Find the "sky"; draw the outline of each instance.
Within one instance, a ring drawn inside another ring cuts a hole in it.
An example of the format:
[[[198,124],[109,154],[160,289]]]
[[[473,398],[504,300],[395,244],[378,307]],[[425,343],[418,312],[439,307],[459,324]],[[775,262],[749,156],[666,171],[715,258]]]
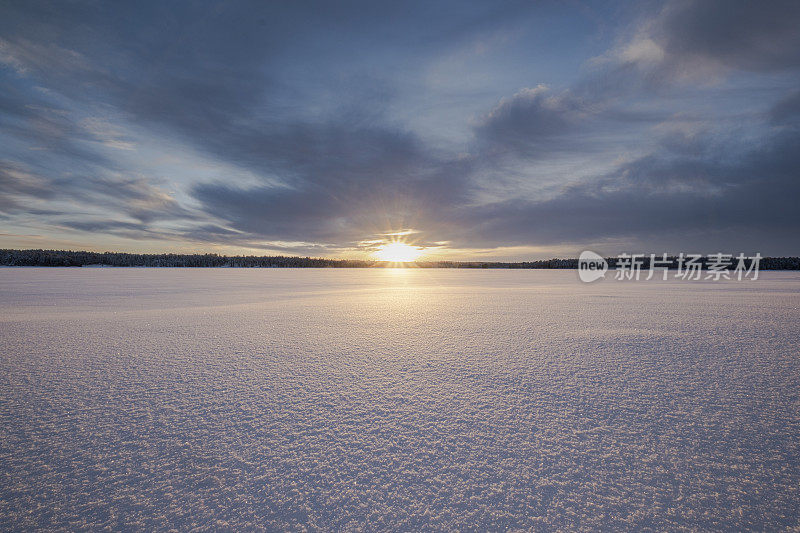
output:
[[[386,241],[402,240],[418,247],[430,259],[519,260],[574,256],[586,248],[603,254],[668,252],[800,255],[800,2],[716,0],[689,1],[397,2],[123,2],[7,0],[0,4],[0,248],[45,248],[105,251],[299,255],[368,258]]]

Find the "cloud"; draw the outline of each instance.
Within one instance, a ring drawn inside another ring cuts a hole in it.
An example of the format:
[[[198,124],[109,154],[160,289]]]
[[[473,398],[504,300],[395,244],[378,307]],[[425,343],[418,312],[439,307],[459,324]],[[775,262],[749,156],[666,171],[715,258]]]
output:
[[[123,224],[137,224],[144,230],[147,224],[160,220],[192,220],[196,215],[178,204],[174,198],[161,188],[144,178],[120,175],[104,177],[92,176],[70,176],[53,178],[42,176],[11,162],[0,161],[0,210],[6,213],[21,212],[33,213],[32,203],[39,206],[43,202],[62,202],[67,201],[79,203],[79,212],[91,208],[128,216],[136,221]],[[54,207],[48,210],[37,209],[40,214],[57,215],[69,215],[74,213],[74,208],[64,208],[60,210]],[[72,225],[77,229],[80,225]]]
[[[52,198],[55,193],[47,180],[27,172],[17,166],[0,160],[0,213],[8,214],[25,211],[30,207],[22,203],[23,198]]]
[[[61,192],[92,205],[100,205],[106,208],[120,211],[143,223],[148,223],[156,220],[193,218],[191,212],[181,206],[169,193],[142,177],[124,176],[109,177],[80,177],[62,178],[53,182],[54,186]]]
[[[489,145],[483,148],[492,153],[513,152],[520,155],[529,156],[539,155],[546,151],[555,151],[566,147],[564,140],[565,135],[573,132],[597,112],[590,103],[582,100],[566,91],[554,95],[544,84],[536,87],[523,89],[511,97],[502,99],[486,116],[476,128],[476,135],[480,141]]]
[[[446,127],[433,132],[415,130],[406,116],[453,103],[435,99],[413,81],[413,65],[475,42],[475,36],[499,32],[524,8],[511,4],[490,9],[465,4],[451,17],[437,17],[453,6],[404,8],[392,5],[221,4],[200,12],[191,5],[104,6],[25,4],[4,7],[0,48],[0,135],[1,179],[0,206],[6,216],[51,210],[40,220],[76,230],[128,236],[304,250],[356,250],[359,243],[410,228],[421,244],[449,241],[453,247],[495,247],[587,242],[612,238],[656,242],[682,233],[699,244],[717,237],[685,233],[704,224],[718,232],[755,231],[777,246],[785,229],[797,226],[786,199],[796,192],[797,161],[787,146],[796,139],[798,95],[785,89],[800,71],[799,9],[795,2],[754,3],[680,0],[660,4],[583,71],[559,86],[537,72],[522,88],[471,96],[472,127],[453,142]],[[236,172],[193,176],[197,161],[160,168],[156,161],[175,146]],[[756,109],[753,96],[756,81],[773,86]],[[422,111],[397,108],[414,93]],[[744,223],[748,211],[758,222]]]
[[[771,108],[770,113],[770,118],[774,123],[781,124],[796,124],[800,118],[800,91],[795,91],[782,99]]]
[[[797,69],[800,64],[800,34],[796,31],[800,21],[800,6],[791,0],[757,3],[744,0],[675,0],[666,3],[657,15],[642,22],[631,39],[625,41],[606,57],[618,62],[616,73],[623,73],[628,66],[636,66],[639,76],[652,87],[670,85],[679,80],[706,83],[734,71],[746,71],[759,73],[778,72]]]
[[[748,235],[752,244],[776,250],[787,237],[800,231],[800,216],[793,206],[800,195],[800,183],[797,179],[800,161],[796,147],[800,141],[800,131],[794,130],[776,135],[748,153],[740,155],[723,152],[689,151],[679,155],[659,152],[625,163],[612,173],[597,179],[567,187],[556,197],[540,202],[517,199],[487,205],[461,213],[463,227],[471,227],[471,232],[454,237],[463,243],[486,244],[500,241],[510,244],[542,243],[547,244],[600,242],[610,239],[647,246],[681,243],[685,246],[701,247],[708,253],[723,245],[730,245]],[[690,152],[702,153],[700,157],[691,157]]]
[[[58,158],[66,160],[70,167],[93,165],[113,166],[111,160],[104,154],[98,151],[89,143],[96,139],[79,124],[73,112],[38,93],[27,90],[18,83],[6,82],[0,79],[0,122],[2,133],[6,146],[0,150],[0,156],[5,152],[21,163],[30,166],[45,166]],[[25,147],[10,153],[11,146]]]
[[[263,238],[348,243],[358,242],[368,235],[407,228],[410,223],[423,225],[434,221],[437,210],[446,210],[466,200],[467,184],[471,171],[469,160],[446,161],[427,148],[413,135],[395,130],[370,127],[345,127],[341,124],[330,124],[323,127],[302,126],[287,131],[285,135],[275,137],[265,148],[270,154],[267,158],[289,184],[283,187],[267,186],[244,188],[221,183],[197,184],[192,193],[202,204],[206,212],[226,221],[234,228]]]
[[[653,31],[673,66],[712,63],[731,69],[762,72],[797,68],[800,63],[800,33],[796,30],[800,24],[800,4],[790,0],[756,3],[743,0],[730,1],[726,0],[684,0],[671,3],[666,7],[654,25]]]
[[[50,43],[36,42],[21,38],[13,42],[6,39],[0,38],[0,62],[10,66],[22,75],[27,75],[34,69],[40,71],[58,69],[85,70],[89,68],[89,63],[80,53],[54,45]]]

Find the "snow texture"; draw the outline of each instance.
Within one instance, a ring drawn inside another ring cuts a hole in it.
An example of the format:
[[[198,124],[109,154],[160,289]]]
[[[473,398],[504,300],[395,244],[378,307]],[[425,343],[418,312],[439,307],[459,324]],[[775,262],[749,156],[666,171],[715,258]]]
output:
[[[800,275],[795,272],[762,272],[759,281],[703,282],[661,281],[579,283],[575,271],[228,269],[19,269],[0,269],[0,530],[66,529],[359,530],[612,530],[771,530],[800,527]]]

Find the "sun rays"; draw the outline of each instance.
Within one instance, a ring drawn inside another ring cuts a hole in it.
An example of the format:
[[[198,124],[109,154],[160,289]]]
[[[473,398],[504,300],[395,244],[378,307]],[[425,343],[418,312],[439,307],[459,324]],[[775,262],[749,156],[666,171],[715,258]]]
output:
[[[406,263],[414,261],[422,255],[422,249],[416,246],[400,241],[393,241],[381,245],[373,254],[376,259],[380,261],[384,261],[394,263]]]

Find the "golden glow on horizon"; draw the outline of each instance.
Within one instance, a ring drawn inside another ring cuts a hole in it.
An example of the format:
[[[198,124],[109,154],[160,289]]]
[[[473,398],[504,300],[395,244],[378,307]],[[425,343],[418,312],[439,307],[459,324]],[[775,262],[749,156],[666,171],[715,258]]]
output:
[[[381,245],[375,253],[374,251],[374,256],[377,260],[398,263],[412,262],[420,257],[422,253],[421,248],[399,241],[395,241]]]

